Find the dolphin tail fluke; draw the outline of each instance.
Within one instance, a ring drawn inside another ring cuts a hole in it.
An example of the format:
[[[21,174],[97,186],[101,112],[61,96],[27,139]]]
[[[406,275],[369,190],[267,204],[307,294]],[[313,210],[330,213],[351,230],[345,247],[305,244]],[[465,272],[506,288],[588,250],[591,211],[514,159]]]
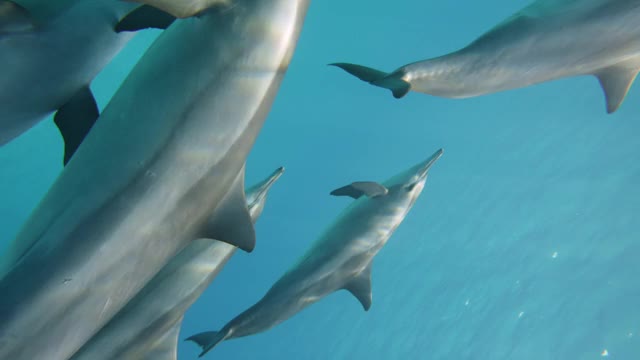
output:
[[[595,74],[599,81],[604,91],[607,104],[607,113],[611,114],[617,110],[624,100],[628,92],[638,73],[638,69],[633,63],[631,67],[624,64],[619,64],[614,66],[604,69]]]
[[[203,351],[199,354],[199,358],[203,356],[218,344],[224,340],[228,333],[221,331],[209,331],[196,334],[185,339],[185,341],[191,341],[197,344]]]
[[[334,63],[329,66],[335,66],[340,68],[363,81],[364,81],[376,86],[388,89],[392,92],[393,96],[398,99],[403,97],[410,91],[411,85],[402,78],[402,74],[399,72],[395,72],[390,74],[382,71],[360,65],[345,63]]]

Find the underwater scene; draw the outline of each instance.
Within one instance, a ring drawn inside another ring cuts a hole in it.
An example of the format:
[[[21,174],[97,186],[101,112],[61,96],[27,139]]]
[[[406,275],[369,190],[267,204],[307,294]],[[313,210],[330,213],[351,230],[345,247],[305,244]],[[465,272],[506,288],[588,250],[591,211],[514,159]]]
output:
[[[640,92],[633,83],[640,68],[640,0],[337,1],[275,0],[0,0],[0,347],[0,360],[352,359],[541,360],[640,359],[640,161]]]

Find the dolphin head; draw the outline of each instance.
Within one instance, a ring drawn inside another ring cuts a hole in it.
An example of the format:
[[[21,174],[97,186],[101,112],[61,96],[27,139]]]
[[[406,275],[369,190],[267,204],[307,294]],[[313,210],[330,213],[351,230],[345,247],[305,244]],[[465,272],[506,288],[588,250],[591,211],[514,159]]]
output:
[[[440,149],[425,160],[396,175],[384,182],[384,186],[388,189],[390,197],[394,198],[399,197],[409,200],[411,206],[423,190],[429,171],[433,165],[443,154],[443,149]]]
[[[262,213],[266,200],[268,192],[273,184],[277,181],[284,172],[284,167],[278,167],[269,177],[247,189],[246,194],[247,205],[249,209],[249,212],[254,222]]]

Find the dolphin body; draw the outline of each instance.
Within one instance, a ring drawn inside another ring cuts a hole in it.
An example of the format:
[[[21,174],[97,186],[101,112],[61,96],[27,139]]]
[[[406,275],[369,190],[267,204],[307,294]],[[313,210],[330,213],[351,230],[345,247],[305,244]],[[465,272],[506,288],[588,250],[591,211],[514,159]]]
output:
[[[596,75],[605,93],[607,112],[614,113],[623,101],[640,68],[640,0],[538,0],[501,23],[461,50],[439,57],[406,65],[390,73],[380,71],[358,65],[343,63],[332,64],[373,85],[390,89],[396,98],[401,98],[410,90],[448,98],[467,98],[517,88],[561,78],[584,75]]]
[[[371,283],[371,269],[373,258],[384,245],[408,213],[422,191],[430,169],[443,153],[441,148],[424,162],[418,164],[386,181],[383,185],[373,182],[359,182],[334,190],[331,194],[337,196],[350,196],[357,200],[344,210],[337,219],[320,237],[301,259],[278,280],[261,300],[225,325],[220,331],[203,332],[187,338],[198,344],[202,350],[201,357],[222,341],[251,335],[265,331],[286,320],[313,303],[334,292],[343,289],[348,290],[359,300],[365,311],[369,310],[372,302]]]
[[[233,4],[234,0],[128,0],[130,1],[142,3],[161,10],[177,18],[184,18],[197,15],[208,9],[218,6],[224,7],[225,6],[229,6]]]
[[[176,360],[178,336],[184,313],[200,296],[235,252],[236,248],[226,243],[204,239],[200,239],[191,243],[164,267],[143,289],[134,299],[130,302],[103,328],[70,359],[73,360],[98,360],[102,359],[135,360]],[[262,213],[269,189],[284,172],[284,168],[280,168],[265,180],[246,190],[248,210],[254,223]]]
[[[29,129],[52,112],[56,111],[55,122],[65,140],[65,164],[98,117],[98,109],[89,87],[92,80],[111,60],[132,37],[134,33],[115,33],[113,30],[119,19],[137,5],[111,0],[0,0],[0,146],[5,144]]]
[[[267,115],[294,51],[308,5],[308,0],[235,0],[233,7],[204,13],[197,17],[177,21],[161,34],[131,72],[68,164],[22,228],[0,264],[0,359],[25,360],[45,359],[49,360],[68,359],[138,293],[177,253],[194,240],[204,238],[227,242],[249,251],[254,248],[255,236],[244,193],[244,164]]]

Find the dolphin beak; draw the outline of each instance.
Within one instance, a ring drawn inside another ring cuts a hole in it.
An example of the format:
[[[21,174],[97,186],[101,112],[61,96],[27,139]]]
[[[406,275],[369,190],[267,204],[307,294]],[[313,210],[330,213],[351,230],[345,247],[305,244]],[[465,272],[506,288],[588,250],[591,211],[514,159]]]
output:
[[[443,149],[440,149],[437,151],[421,164],[419,165],[418,166],[417,174],[419,179],[423,179],[427,177],[428,172],[430,169],[435,163],[443,154]]]
[[[260,198],[264,196],[270,189],[273,184],[281,177],[285,170],[285,168],[284,167],[280,167],[274,171],[269,177],[260,187],[258,192]]]

